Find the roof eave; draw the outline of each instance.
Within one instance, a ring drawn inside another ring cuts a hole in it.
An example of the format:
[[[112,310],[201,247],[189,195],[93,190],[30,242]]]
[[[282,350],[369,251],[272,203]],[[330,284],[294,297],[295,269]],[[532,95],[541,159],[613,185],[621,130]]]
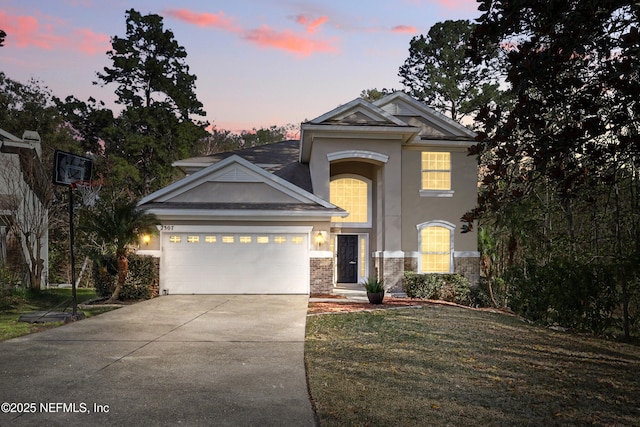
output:
[[[329,211],[313,212],[294,210],[248,210],[244,209],[240,210],[216,209],[174,209],[153,208],[145,210],[153,214],[160,220],[170,221],[171,220],[201,220],[205,218],[219,220],[234,220],[251,221],[255,220],[264,221],[326,221],[331,219],[331,217],[345,217],[349,214],[344,211]],[[143,210],[145,206],[140,206]]]

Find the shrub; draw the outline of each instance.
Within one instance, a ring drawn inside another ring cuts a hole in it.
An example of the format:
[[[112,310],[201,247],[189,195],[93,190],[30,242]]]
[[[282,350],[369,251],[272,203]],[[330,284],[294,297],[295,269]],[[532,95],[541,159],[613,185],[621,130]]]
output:
[[[470,305],[471,301],[470,297],[471,285],[468,279],[461,275],[457,274],[438,274],[434,273],[426,274],[418,274],[411,272],[405,272],[403,284],[404,291],[410,298],[435,299],[458,303],[464,305]]]
[[[128,256],[129,266],[129,271],[119,297],[120,300],[130,300],[149,299],[152,295],[151,288],[155,281],[155,267],[153,258],[149,256],[141,256],[133,254]],[[115,288],[117,279],[117,262],[115,256],[111,255],[104,255],[94,261],[93,270],[93,282],[97,295],[101,297],[110,297]]]
[[[565,259],[555,259],[544,265],[528,262],[518,270],[512,270],[505,276],[512,294],[511,308],[528,319],[546,324],[554,324],[578,330],[601,334],[613,325],[613,314],[618,303],[614,279],[615,275],[610,266],[600,265],[596,263]]]
[[[469,298],[470,298],[471,306],[476,307],[492,307],[493,305],[490,294],[488,283],[485,277],[480,277],[478,284],[471,287]],[[495,301],[498,307],[508,307],[509,296],[506,290],[506,286],[502,278],[492,278],[492,289]]]
[[[129,273],[120,294],[120,299],[125,300],[130,300],[147,299],[151,298],[151,287],[154,283],[155,279],[155,269],[153,257],[147,256],[132,255],[128,257],[129,261]]]

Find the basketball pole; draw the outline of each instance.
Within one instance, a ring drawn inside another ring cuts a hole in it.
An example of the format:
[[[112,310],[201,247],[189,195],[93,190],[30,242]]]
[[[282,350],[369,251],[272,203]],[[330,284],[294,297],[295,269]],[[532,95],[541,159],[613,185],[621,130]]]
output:
[[[70,241],[70,252],[71,270],[72,292],[72,318],[77,321],[77,294],[76,290],[75,267],[74,240],[74,220],[73,197],[73,184],[70,184],[68,193],[69,195],[69,219]]]
[[[90,181],[91,179],[93,167],[93,161],[89,158],[58,150],[54,150],[54,164],[53,183],[57,185],[68,186],[69,212],[70,255],[71,266],[72,296],[73,311],[72,316],[73,320],[78,320],[77,299],[74,244],[74,219],[73,190],[79,182]],[[80,318],[84,318],[84,313],[82,313]]]

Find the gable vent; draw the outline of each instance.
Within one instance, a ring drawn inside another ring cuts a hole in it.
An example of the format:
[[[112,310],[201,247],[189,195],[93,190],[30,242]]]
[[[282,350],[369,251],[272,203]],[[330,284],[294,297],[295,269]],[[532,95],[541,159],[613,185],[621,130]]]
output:
[[[212,181],[221,182],[259,182],[256,178],[240,168],[236,167],[233,167],[226,170],[222,173],[214,178]]]

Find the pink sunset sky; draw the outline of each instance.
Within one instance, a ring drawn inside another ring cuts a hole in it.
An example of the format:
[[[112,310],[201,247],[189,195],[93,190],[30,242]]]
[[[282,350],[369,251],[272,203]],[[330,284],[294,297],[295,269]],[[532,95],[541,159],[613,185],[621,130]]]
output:
[[[0,70],[10,78],[24,83],[34,77],[61,99],[71,94],[84,101],[91,97],[105,101],[110,108],[119,109],[113,104],[115,85],[101,87],[92,84],[98,71],[112,66],[106,55],[112,36],[125,37],[125,11],[132,8],[143,14],[155,13],[164,16],[164,27],[173,31],[176,40],[188,53],[186,60],[192,74],[197,76],[196,93],[207,113],[206,119],[218,128],[236,132],[274,125],[296,124],[314,118],[359,96],[362,90],[374,88],[401,88],[397,71],[408,56],[409,43],[413,36],[427,33],[432,24],[450,19],[474,19],[479,16],[475,0],[328,0],[318,1],[268,0],[201,1],[135,0],[3,0],[0,6],[0,28],[7,33],[4,47],[0,47]]]

